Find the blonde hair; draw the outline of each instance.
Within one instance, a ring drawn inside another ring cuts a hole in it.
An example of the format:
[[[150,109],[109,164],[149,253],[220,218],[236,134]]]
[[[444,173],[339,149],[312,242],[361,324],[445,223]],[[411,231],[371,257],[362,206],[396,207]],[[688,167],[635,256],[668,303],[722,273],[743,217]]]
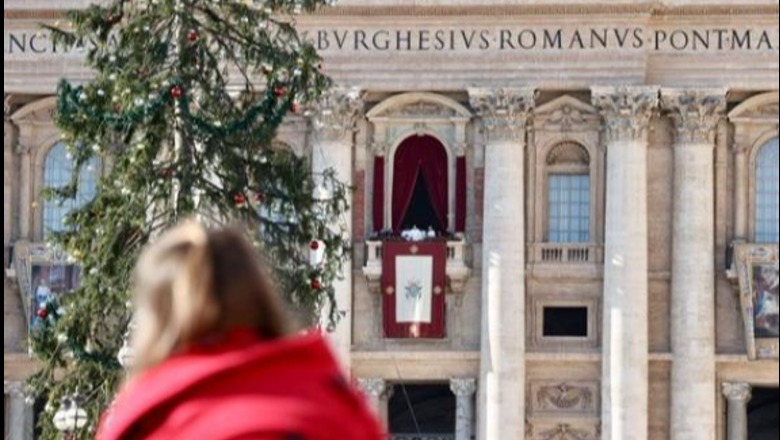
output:
[[[133,374],[137,374],[156,366],[183,349],[221,335],[235,328],[241,327],[255,329],[262,339],[276,339],[290,334],[293,330],[281,300],[255,250],[238,230],[230,229],[209,230],[191,221],[173,229],[142,254],[137,267],[135,292],[136,320],[133,338],[134,353]]]

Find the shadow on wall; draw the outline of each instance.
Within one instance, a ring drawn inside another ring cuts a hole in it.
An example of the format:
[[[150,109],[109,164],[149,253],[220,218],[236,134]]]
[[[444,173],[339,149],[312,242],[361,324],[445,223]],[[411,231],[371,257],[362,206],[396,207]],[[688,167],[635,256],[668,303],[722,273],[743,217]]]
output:
[[[780,389],[757,388],[753,390],[753,397],[749,406],[749,440],[777,440],[780,436]]]

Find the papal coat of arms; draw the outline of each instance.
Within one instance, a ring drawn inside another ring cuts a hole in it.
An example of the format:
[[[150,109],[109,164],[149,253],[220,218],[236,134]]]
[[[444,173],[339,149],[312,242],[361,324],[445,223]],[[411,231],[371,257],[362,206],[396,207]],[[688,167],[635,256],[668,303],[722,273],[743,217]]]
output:
[[[405,295],[407,299],[412,300],[418,300],[422,299],[423,293],[423,287],[421,282],[417,280],[411,280],[405,287]]]

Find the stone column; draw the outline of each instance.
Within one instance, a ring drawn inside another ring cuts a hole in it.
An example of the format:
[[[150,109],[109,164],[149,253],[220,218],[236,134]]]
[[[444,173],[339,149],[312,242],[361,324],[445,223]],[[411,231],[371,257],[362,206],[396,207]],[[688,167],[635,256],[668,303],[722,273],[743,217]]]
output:
[[[383,423],[383,427],[387,428],[389,415],[388,404],[391,397],[392,391],[385,380],[380,378],[359,378],[357,383],[367,398],[370,406],[374,411],[377,416]]]
[[[474,407],[474,399],[477,388],[475,379],[452,379],[450,383],[450,388],[457,398],[456,407],[456,431],[455,440],[473,440],[475,431],[474,428],[474,420],[475,416]]]
[[[525,436],[525,390],[526,386],[525,361],[526,324],[525,265],[525,166],[526,122],[534,104],[535,94],[532,89],[502,89],[498,90],[470,90],[471,104],[482,118],[486,130],[482,283],[482,325],[479,420],[478,439],[483,440],[507,439],[522,440]]]
[[[593,89],[593,102],[602,112],[606,123],[607,165],[606,229],[604,284],[603,371],[602,381],[603,403],[602,412],[603,440],[646,440],[648,436],[649,359],[648,314],[648,258],[647,171],[648,127],[659,100],[658,89],[646,87],[606,87]]]
[[[752,397],[752,389],[750,385],[745,383],[723,383],[723,391],[728,403],[727,440],[748,440],[748,427],[747,406]]]
[[[353,136],[357,119],[364,107],[359,90],[334,89],[323,97],[314,110],[312,119],[314,131],[314,139],[312,151],[312,166],[315,176],[331,169],[342,184],[352,187],[354,179],[354,147]],[[339,322],[330,334],[334,349],[344,368],[349,370],[352,341],[353,275],[352,255],[348,255],[344,263],[341,279],[335,282],[335,292],[336,306],[341,316]],[[341,216],[341,224],[333,226],[337,228],[344,228],[343,233],[347,242],[351,242],[353,229],[352,214],[348,211]],[[325,325],[330,324],[330,309],[325,307],[322,320]],[[348,201],[351,207],[352,202],[350,193]]]
[[[4,391],[9,401],[7,420],[8,426],[6,426],[7,436],[7,440],[32,440],[33,436],[33,429],[34,417],[32,407],[26,403],[22,384],[18,383],[4,383]]]
[[[715,274],[715,165],[714,161],[715,129],[726,107],[726,90],[681,91],[665,89],[662,93],[663,107],[667,110],[677,129],[675,142],[672,289],[672,351],[674,356],[672,375],[671,440],[715,440],[717,417],[716,403],[712,396],[716,395]]]

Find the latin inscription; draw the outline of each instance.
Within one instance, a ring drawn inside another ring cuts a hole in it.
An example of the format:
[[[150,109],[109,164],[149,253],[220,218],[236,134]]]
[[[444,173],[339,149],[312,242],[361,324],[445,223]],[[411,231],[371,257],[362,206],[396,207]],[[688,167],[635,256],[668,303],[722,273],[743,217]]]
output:
[[[323,54],[376,53],[417,53],[422,54],[456,52],[497,53],[529,51],[553,53],[619,50],[624,51],[652,51],[662,53],[692,52],[743,53],[777,53],[780,46],[779,29],[739,28],[653,29],[642,27],[588,28],[511,28],[373,29],[301,29],[302,34]],[[67,47],[56,45],[45,31],[12,31],[4,34],[4,52],[5,56],[83,55],[90,48],[85,43]]]

